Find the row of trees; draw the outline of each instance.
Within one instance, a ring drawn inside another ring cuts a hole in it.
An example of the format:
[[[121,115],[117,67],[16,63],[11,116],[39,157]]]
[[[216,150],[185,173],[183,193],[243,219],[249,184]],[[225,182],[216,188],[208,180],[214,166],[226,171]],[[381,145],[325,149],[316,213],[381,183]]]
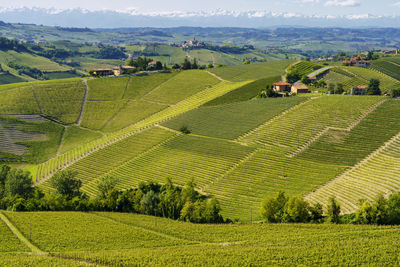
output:
[[[18,71],[19,76],[20,75],[24,74],[29,76],[35,79],[40,80],[46,80],[48,79],[46,75],[40,70],[39,69],[30,67],[25,65],[18,64],[12,61],[7,63],[8,66]]]
[[[400,225],[400,192],[391,195],[386,199],[383,195],[379,195],[373,203],[366,200],[360,200],[359,208],[356,212],[351,214],[341,215],[341,209],[339,204],[334,197],[329,198],[325,211],[322,205],[318,203],[311,205],[301,197],[287,197],[284,192],[280,192],[274,197],[268,197],[262,202],[261,209],[261,215],[266,222],[275,223],[309,223],[307,222],[318,223],[326,222],[335,223],[360,224],[393,225]]]
[[[154,70],[159,70],[166,69],[166,67],[162,65],[163,64],[159,61],[156,61],[156,64],[153,66],[149,66],[149,63],[153,61],[153,59],[145,57],[139,57],[135,60],[131,58],[130,58],[126,60],[125,64],[129,66],[135,66],[137,71]]]
[[[54,193],[45,194],[39,189],[33,186],[32,179],[29,172],[14,169],[4,165],[0,167],[0,209],[19,211],[105,211],[130,212],[183,220],[196,223],[222,223],[226,222],[220,214],[220,207],[218,201],[214,198],[209,198],[195,191],[195,184],[191,181],[184,187],[175,186],[171,179],[167,179],[166,183],[162,185],[154,182],[140,183],[138,187],[125,190],[117,190],[118,179],[111,176],[103,176],[97,185],[99,194],[96,198],[90,198],[81,191],[82,182],[76,178],[77,173],[72,171],[61,171],[57,173],[50,179],[50,183],[55,189]]]

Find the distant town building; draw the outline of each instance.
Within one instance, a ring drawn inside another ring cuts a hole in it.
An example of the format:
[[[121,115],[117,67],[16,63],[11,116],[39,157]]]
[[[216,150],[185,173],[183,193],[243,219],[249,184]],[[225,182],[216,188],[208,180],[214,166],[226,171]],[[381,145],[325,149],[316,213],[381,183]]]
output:
[[[148,63],[148,67],[151,68],[155,68],[157,63],[156,61],[152,61]]]
[[[273,90],[277,92],[290,92],[291,88],[291,84],[286,82],[278,82],[273,84]]]
[[[356,55],[349,60],[345,60],[342,62],[344,66],[353,66],[367,68],[370,66],[370,62],[367,60],[362,59],[360,56]]]
[[[301,93],[309,93],[310,91],[308,87],[306,85],[302,84],[296,84],[291,87],[291,92],[294,93],[298,94]]]
[[[366,85],[361,85],[359,86],[355,86],[351,88],[351,95],[365,95],[367,92],[368,86]]]

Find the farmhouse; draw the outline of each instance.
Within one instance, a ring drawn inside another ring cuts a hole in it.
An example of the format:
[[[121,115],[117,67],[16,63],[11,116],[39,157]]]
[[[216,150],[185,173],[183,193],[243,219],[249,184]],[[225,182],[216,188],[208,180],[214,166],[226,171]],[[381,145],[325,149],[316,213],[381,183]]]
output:
[[[114,75],[114,70],[110,68],[104,68],[102,69],[95,69],[93,70],[93,74],[96,76],[107,76]]]
[[[119,65],[118,67],[113,68],[114,75],[116,76],[120,76],[120,75],[128,73],[128,72],[133,70],[136,68],[132,66],[123,66]]]
[[[350,60],[346,60],[342,62],[344,66],[353,66],[366,68],[370,66],[370,62],[366,60],[363,60],[358,57],[357,58],[353,58]]]
[[[358,86],[355,86],[351,88],[351,95],[365,95],[367,91],[368,87],[367,85],[362,85]]]
[[[296,84],[291,87],[291,92],[294,93],[298,94],[301,93],[308,93],[310,92],[308,87],[306,85],[302,84]]]
[[[157,63],[156,61],[152,61],[148,63],[148,67],[151,68],[155,68]]]
[[[273,90],[277,92],[289,92],[291,89],[291,84],[286,82],[278,82],[273,84]]]

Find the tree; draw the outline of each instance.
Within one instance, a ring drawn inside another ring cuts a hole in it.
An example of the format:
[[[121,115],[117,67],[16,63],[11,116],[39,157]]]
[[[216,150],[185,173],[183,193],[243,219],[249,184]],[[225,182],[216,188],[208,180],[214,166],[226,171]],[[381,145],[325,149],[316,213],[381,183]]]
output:
[[[10,167],[6,165],[2,165],[1,167],[0,165],[0,199],[4,197],[5,183],[7,176],[10,170]]]
[[[324,80],[320,80],[317,82],[317,86],[321,88],[325,88],[327,84]]]
[[[213,63],[209,63],[207,67],[207,68],[212,69],[210,68],[214,68],[214,67]]]
[[[318,223],[322,221],[323,217],[323,208],[321,204],[319,203],[315,203],[315,204],[309,207],[310,215],[310,220],[313,222]]]
[[[180,69],[181,67],[179,64],[175,63],[172,67],[172,69]]]
[[[400,224],[400,193],[395,193],[390,196],[387,202],[387,223],[393,225]]]
[[[181,69],[186,70],[191,69],[192,67],[191,62],[187,59],[189,58],[185,57],[184,61],[181,66]]]
[[[72,199],[72,198],[77,196],[81,196],[80,187],[81,189],[82,184],[81,180],[77,179],[76,180],[77,172],[69,170],[64,170],[66,171],[60,171],[55,174],[50,180],[50,184],[56,189],[58,193],[67,197],[67,199]]]
[[[376,199],[375,203],[372,205],[373,219],[373,223],[380,225],[389,223],[388,222],[388,202],[382,193],[381,195],[380,193]]]
[[[373,58],[373,51],[368,51],[368,53],[366,59],[368,60],[372,60]]]
[[[197,60],[198,59],[194,58],[191,68],[194,69],[198,69],[199,67],[197,61]]]
[[[400,88],[395,88],[397,89],[391,89],[390,91],[390,95],[393,99],[394,98],[400,97]]]
[[[301,78],[301,82],[306,85],[309,85],[311,82],[310,78],[306,75],[305,75]]]
[[[33,191],[33,185],[31,176],[29,172],[18,169],[12,169],[8,171],[4,186],[4,195],[10,197],[15,196],[17,195],[22,197],[27,198],[30,196]]]
[[[266,222],[271,222],[273,223],[282,222],[283,217],[284,213],[284,208],[288,199],[286,198],[285,193],[281,191],[274,197],[269,197],[265,199],[262,203],[260,212],[261,212],[262,217],[264,218]]]
[[[115,188],[119,181],[117,178],[111,175],[104,175],[106,176],[102,176],[99,181],[97,187],[99,191],[100,195],[101,198],[105,198],[107,193]]]
[[[126,65],[129,66],[134,66],[134,60],[132,58],[128,58],[125,62]]]
[[[328,91],[332,94],[336,93],[335,92],[335,85],[333,83],[329,83],[328,86]]]
[[[335,223],[339,223],[340,221],[339,214],[340,216],[340,206],[337,202],[335,196],[334,198],[333,196],[329,198],[327,208],[327,216],[328,222]]]
[[[299,74],[295,73],[289,73],[286,75],[286,79],[288,83],[293,83],[297,82],[301,78]]]
[[[381,94],[380,85],[380,80],[378,79],[370,79],[369,84],[367,90],[367,95],[379,95]]]
[[[198,198],[198,194],[196,190],[195,189],[196,185],[193,180],[189,180],[183,189],[182,194],[182,198],[184,202],[190,201],[194,203]]]
[[[163,66],[161,62],[159,61],[157,61],[155,66],[155,70],[162,70],[163,68]]]
[[[307,222],[309,219],[309,205],[307,202],[302,199],[298,197],[290,197],[286,203],[284,212],[284,216],[283,221],[286,222]]]
[[[369,224],[372,222],[373,216],[373,210],[371,205],[368,201],[364,199],[365,200],[360,200],[360,207],[356,212],[354,222],[360,224]]]
[[[243,60],[245,61],[242,63],[246,65],[252,63],[250,61],[246,59],[247,60]]]
[[[336,83],[336,93],[339,94],[343,94],[344,90],[343,88],[343,84],[341,83]]]

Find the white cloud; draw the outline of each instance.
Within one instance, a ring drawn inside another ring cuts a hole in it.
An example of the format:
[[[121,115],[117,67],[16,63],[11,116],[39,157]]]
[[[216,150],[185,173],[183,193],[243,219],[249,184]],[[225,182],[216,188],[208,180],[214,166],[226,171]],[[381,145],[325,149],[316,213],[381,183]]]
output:
[[[393,4],[393,6],[400,7],[400,2],[397,2]]]
[[[359,4],[361,3],[356,0],[327,0],[329,1],[325,2],[325,6],[345,7],[353,7],[361,5]]]

